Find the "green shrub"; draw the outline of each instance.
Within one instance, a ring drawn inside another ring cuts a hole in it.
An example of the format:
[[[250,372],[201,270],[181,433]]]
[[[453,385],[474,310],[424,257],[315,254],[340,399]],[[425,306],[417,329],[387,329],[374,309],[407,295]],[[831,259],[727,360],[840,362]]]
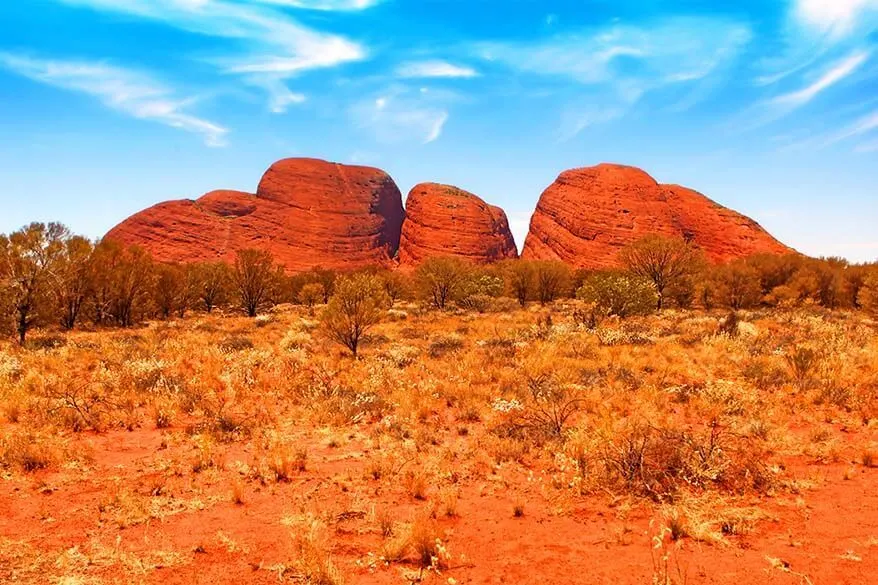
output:
[[[623,318],[634,315],[645,315],[654,311],[657,303],[657,294],[651,282],[645,278],[634,276],[621,272],[608,271],[595,273],[588,276],[577,292],[577,298],[593,305],[598,313],[605,316],[618,316]]]

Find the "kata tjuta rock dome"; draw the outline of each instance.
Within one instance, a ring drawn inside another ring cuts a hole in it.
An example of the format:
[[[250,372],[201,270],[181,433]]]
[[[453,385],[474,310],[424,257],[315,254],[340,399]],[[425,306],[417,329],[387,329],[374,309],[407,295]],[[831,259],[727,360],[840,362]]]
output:
[[[379,169],[333,163],[320,160],[299,158],[279,161],[271,166],[260,181],[256,194],[228,191],[211,192],[197,200],[184,200],[161,203],[134,215],[111,230],[105,237],[124,244],[144,247],[158,261],[181,262],[224,260],[233,261],[236,250],[251,248],[266,249],[289,271],[304,271],[318,265],[332,269],[352,269],[366,266],[390,264],[397,251],[404,213],[400,191],[389,175]]]
[[[675,185],[661,185],[645,172],[633,167],[608,164],[565,171],[542,195],[533,216],[522,254],[526,259],[557,259],[580,268],[604,268],[617,266],[619,251],[628,244],[648,234],[657,234],[682,237],[700,247],[713,262],[722,262],[759,253],[790,253],[794,251],[775,239],[753,220],[716,203],[700,193]]]
[[[399,258],[401,266],[414,266],[432,256],[456,256],[481,264],[517,257],[517,250],[503,209],[488,204],[475,195],[453,186],[430,183],[416,185],[409,193],[406,204],[406,218],[403,224],[400,241]]]

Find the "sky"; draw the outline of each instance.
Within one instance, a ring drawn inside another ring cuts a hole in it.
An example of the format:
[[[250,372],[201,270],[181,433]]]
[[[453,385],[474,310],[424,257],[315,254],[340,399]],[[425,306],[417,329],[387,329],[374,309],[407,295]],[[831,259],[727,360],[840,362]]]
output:
[[[804,253],[873,261],[878,253],[878,0],[21,0],[0,3],[0,232],[10,232],[32,221],[61,221],[78,233],[97,238],[127,216],[162,200],[192,198],[219,187],[253,192],[263,172],[276,160],[297,155],[380,167],[390,173],[405,194],[417,183],[431,181],[458,185],[505,209],[520,247],[539,194],[565,169],[611,162],[640,166],[661,182],[683,184],[756,219],[775,236]]]

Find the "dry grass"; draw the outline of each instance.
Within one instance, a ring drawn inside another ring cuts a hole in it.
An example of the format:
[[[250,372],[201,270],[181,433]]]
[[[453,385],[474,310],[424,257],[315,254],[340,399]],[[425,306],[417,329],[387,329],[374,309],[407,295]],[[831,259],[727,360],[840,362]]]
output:
[[[469,519],[461,507],[464,490],[506,490],[505,476],[540,470],[547,477],[534,497],[555,503],[581,498],[628,498],[656,511],[671,539],[722,544],[754,530],[766,515],[746,502],[748,497],[794,494],[804,480],[787,473],[784,461],[845,462],[859,469],[876,466],[878,347],[874,323],[857,314],[794,312],[738,313],[737,334],[718,333],[723,314],[669,311],[659,316],[605,321],[592,330],[574,319],[575,306],[558,305],[545,309],[483,314],[423,312],[412,306],[398,307],[407,317],[389,319],[375,328],[355,361],[319,335],[306,309],[285,307],[259,323],[236,317],[196,316],[172,324],[151,324],[135,330],[72,332],[62,342],[30,349],[0,342],[0,466],[5,475],[25,483],[42,473],[62,473],[68,482],[96,481],[87,468],[92,444],[117,431],[141,431],[161,438],[137,463],[158,479],[142,488],[123,480],[115,491],[103,484],[101,517],[120,527],[137,526],[166,516],[223,504],[249,512],[256,501],[295,490],[296,498],[280,499],[292,514],[332,490],[333,515],[300,525],[293,537],[295,557],[278,572],[313,583],[338,584],[353,567],[334,558],[334,542],[350,530],[342,523],[371,511],[370,525],[356,534],[374,534],[373,553],[389,563],[410,563],[426,569],[448,566],[444,525]],[[530,520],[541,507],[530,498],[505,503],[503,515]]]

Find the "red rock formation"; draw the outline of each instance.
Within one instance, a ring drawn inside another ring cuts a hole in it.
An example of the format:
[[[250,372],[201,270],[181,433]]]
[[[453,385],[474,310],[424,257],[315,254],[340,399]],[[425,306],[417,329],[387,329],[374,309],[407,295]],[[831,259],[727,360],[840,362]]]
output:
[[[305,271],[317,265],[333,269],[350,269],[379,264],[389,264],[397,250],[404,213],[399,189],[388,175],[378,169],[337,164],[311,159],[287,159],[274,164],[264,175],[255,195],[230,191],[214,191],[195,201],[187,200],[162,203],[136,214],[111,230],[105,238],[144,247],[159,261],[182,262],[217,260],[233,261],[236,250],[248,248],[267,249],[289,271]]]
[[[448,255],[457,256],[479,263],[487,263],[518,256],[505,213],[498,207],[489,205],[475,195],[452,186],[428,183],[415,186],[409,193],[406,204],[406,218],[403,224],[399,252],[399,261],[402,266],[413,266],[432,256]]]
[[[654,233],[685,238],[701,248],[712,261],[721,262],[758,253],[791,253],[791,249],[777,241],[754,221],[742,215],[723,207],[697,192],[674,185],[660,185],[644,171],[633,167],[605,164],[599,166],[566,171],[542,194],[532,220],[521,257],[531,259],[558,259],[577,267],[588,268],[603,268],[616,266],[621,248],[645,235]]]

